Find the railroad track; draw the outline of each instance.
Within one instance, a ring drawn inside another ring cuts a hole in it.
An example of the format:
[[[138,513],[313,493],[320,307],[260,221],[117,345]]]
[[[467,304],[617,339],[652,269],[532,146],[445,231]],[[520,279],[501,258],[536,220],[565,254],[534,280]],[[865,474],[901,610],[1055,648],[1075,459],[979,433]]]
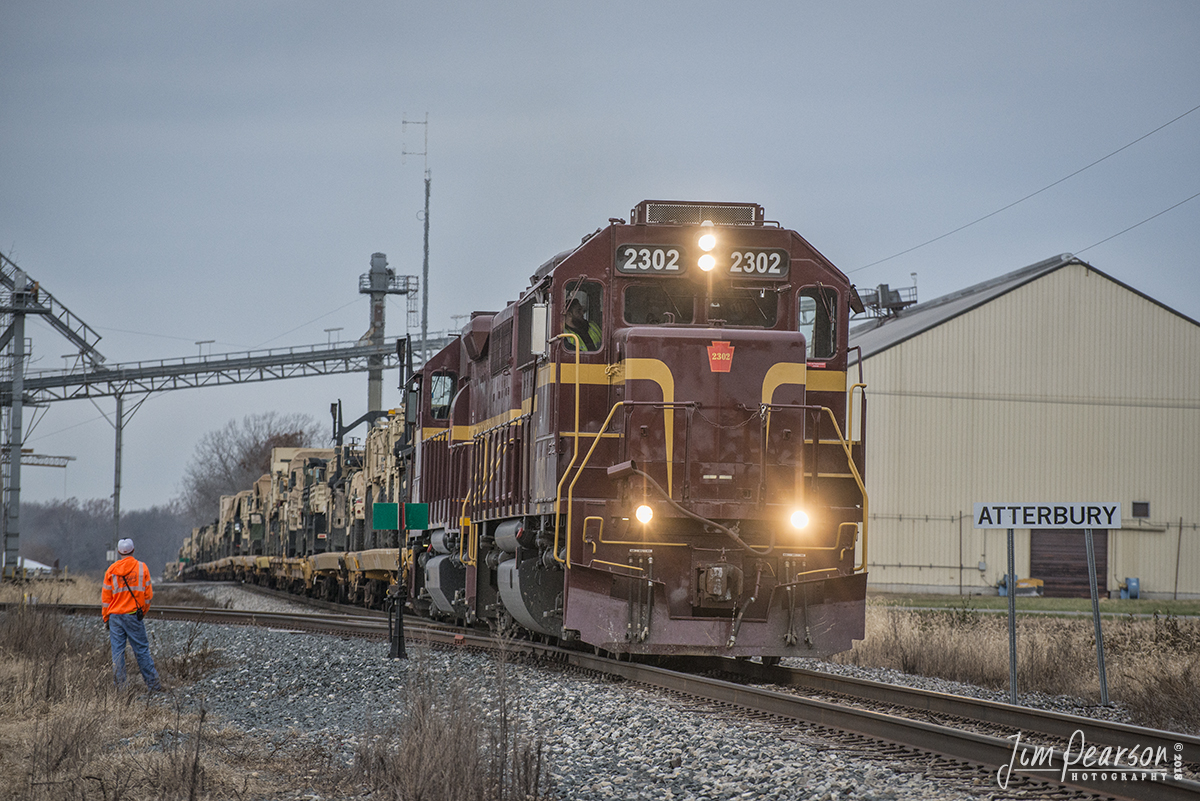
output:
[[[695,660],[690,668],[734,674],[749,681],[794,687],[853,699],[857,705],[817,699],[760,686],[604,657],[532,642],[507,641],[502,645],[484,633],[405,618],[405,638],[443,646],[485,649],[519,649],[538,658],[664,690],[688,702],[704,702],[718,708],[783,723],[800,722],[822,729],[821,735],[879,754],[881,758],[942,759],[943,769],[979,780],[979,766],[995,790],[1020,796],[1093,797],[1155,801],[1200,801],[1200,782],[1194,781],[1195,765],[1200,759],[1200,738],[970,698],[800,670],[725,659]],[[292,631],[375,638],[387,637],[387,620],[378,613],[263,613],[214,608],[155,606],[150,618],[217,624],[251,624]],[[981,733],[900,713],[901,708],[954,721],[969,720],[1021,733],[1021,738]],[[99,614],[97,605],[59,607],[66,613]],[[1157,763],[1134,767],[1128,765],[1133,747],[1140,761],[1147,752]],[[1088,765],[1078,739],[1096,748]],[[889,712],[862,708],[863,701],[886,704]],[[1180,756],[1183,778],[1176,779],[1175,756]],[[1108,746],[1109,765],[1095,765]]]
[[[1181,744],[1189,758],[1183,761],[1186,778],[1195,779],[1200,768],[1200,738],[1166,731],[957,695],[895,685],[803,669],[768,666],[734,660],[721,660],[721,668],[755,683],[797,687],[811,692],[877,704],[886,709],[901,708],[923,712],[928,721],[954,725],[967,721],[997,732],[1004,738],[1023,732],[1023,739],[1035,744],[1049,745],[1057,742],[1060,750],[1078,731],[1086,743],[1130,749],[1150,747],[1154,753],[1161,747],[1173,756],[1176,743]]]

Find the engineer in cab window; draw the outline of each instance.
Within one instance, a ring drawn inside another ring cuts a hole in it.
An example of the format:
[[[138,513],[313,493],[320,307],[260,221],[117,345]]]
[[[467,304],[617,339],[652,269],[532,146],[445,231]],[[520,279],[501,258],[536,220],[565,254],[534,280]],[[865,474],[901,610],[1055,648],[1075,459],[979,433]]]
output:
[[[599,349],[601,342],[602,332],[600,327],[596,322],[587,320],[583,304],[579,298],[573,298],[568,303],[564,311],[563,320],[563,332],[578,335],[583,351],[594,351]],[[564,340],[565,347],[570,351],[574,351],[575,345],[574,339],[567,336]]]

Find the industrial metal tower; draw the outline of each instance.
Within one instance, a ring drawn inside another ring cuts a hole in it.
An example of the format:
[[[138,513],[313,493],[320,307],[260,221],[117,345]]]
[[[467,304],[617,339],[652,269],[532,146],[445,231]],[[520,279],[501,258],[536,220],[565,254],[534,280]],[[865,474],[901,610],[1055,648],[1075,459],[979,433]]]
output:
[[[414,276],[397,276],[387,265],[386,254],[376,253],[371,256],[371,271],[360,276],[359,293],[371,295],[370,327],[360,340],[362,344],[382,345],[384,338],[386,297],[390,294],[408,295],[408,309],[410,318],[415,311],[415,303],[419,280]],[[373,356],[368,359],[368,387],[367,412],[382,410],[382,390],[383,356]]]
[[[0,351],[9,350],[10,358],[0,378],[9,388],[6,403],[0,404],[7,408],[4,448],[7,457],[0,469],[3,473],[3,515],[0,522],[4,543],[4,575],[16,575],[19,551],[20,519],[21,458],[24,433],[22,429],[26,390],[26,358],[25,324],[28,314],[40,315],[79,349],[79,354],[97,367],[105,360],[94,347],[100,336],[75,316],[7,257],[0,253],[0,315],[8,324],[0,335]]]

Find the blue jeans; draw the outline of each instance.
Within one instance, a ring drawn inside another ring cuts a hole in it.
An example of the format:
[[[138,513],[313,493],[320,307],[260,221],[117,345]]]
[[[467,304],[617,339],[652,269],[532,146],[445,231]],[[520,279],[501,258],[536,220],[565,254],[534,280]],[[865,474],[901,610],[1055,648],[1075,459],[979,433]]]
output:
[[[136,614],[113,614],[108,617],[114,676],[117,685],[124,685],[126,681],[126,667],[125,648],[127,639],[132,647],[137,663],[147,687],[151,690],[161,690],[162,688],[150,650],[144,622],[137,619]]]

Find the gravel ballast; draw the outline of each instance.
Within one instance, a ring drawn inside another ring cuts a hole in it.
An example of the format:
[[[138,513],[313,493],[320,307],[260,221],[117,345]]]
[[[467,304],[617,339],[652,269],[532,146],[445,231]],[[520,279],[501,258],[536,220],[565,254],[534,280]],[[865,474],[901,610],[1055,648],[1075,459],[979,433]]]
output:
[[[900,762],[822,741],[802,724],[787,728],[680,701],[660,692],[565,669],[512,663],[504,667],[510,677],[509,686],[529,724],[542,734],[550,777],[559,798],[582,799],[933,799],[986,797],[997,789],[992,776],[937,778],[912,760]],[[429,670],[434,677],[462,676],[474,686],[491,687],[496,683],[497,659],[476,653],[409,645],[410,660],[391,660],[383,642],[246,627],[207,625],[199,637],[221,651],[227,665],[194,684],[174,691],[184,702],[252,736],[272,741],[306,741],[328,751],[332,759],[350,765],[360,737],[383,729],[401,714],[415,670]],[[964,687],[955,683],[808,660],[793,661],[798,666],[964,694]],[[254,611],[298,611],[300,607],[229,586],[205,588],[218,605]],[[195,624],[157,621],[149,627],[155,651],[179,649]],[[1091,713],[1076,706],[1062,711]],[[977,696],[991,693],[970,687]]]

